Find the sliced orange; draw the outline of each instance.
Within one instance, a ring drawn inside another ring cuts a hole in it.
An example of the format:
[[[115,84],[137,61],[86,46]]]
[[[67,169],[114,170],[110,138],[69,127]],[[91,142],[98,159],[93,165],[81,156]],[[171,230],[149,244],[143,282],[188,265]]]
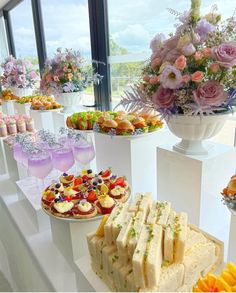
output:
[[[233,276],[235,279],[236,277],[236,266],[231,262],[227,264],[227,267],[230,272]]]
[[[233,276],[228,270],[224,270],[221,274],[221,277],[231,286],[235,285],[236,284],[236,280]]]
[[[203,292],[198,288],[200,287],[197,286],[193,287],[192,292]]]
[[[229,286],[225,280],[221,277],[218,277],[215,284],[215,287],[220,291],[232,292],[231,287],[232,286]]]
[[[208,284],[207,283],[207,279],[205,278],[200,278],[197,284],[199,289],[202,291],[200,292],[209,292]]]
[[[213,288],[215,285],[217,278],[214,274],[210,273],[209,273],[206,278],[207,278],[208,289],[209,288]]]

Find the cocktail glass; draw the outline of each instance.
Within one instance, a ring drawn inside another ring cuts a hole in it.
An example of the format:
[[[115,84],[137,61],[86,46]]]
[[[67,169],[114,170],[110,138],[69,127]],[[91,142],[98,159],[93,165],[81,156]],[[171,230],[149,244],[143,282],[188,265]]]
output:
[[[87,140],[82,139],[78,140],[74,146],[74,154],[75,160],[79,162],[82,166],[79,167],[84,168],[89,168],[88,164],[95,158],[95,151],[93,143],[90,136],[89,137],[88,135]]]
[[[62,147],[62,148],[55,150],[52,151],[52,160],[54,168],[58,170],[58,171],[65,172],[69,170],[74,164],[74,157],[73,152],[70,148]]]

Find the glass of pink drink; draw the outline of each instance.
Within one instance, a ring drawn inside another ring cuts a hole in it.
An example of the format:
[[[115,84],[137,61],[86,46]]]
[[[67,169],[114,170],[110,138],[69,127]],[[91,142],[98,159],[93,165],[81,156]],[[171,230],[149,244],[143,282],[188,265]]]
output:
[[[15,143],[13,146],[13,156],[15,160],[19,163],[22,163],[22,155],[23,157],[22,151],[22,147],[19,143]]]
[[[44,180],[47,175],[52,171],[53,167],[51,157],[47,152],[37,152],[39,153],[30,154],[28,158],[28,170],[30,175],[42,180],[41,181],[42,185],[44,185]]]
[[[82,139],[76,142],[76,143],[74,146],[74,156],[76,160],[77,161],[81,164],[83,168],[86,168],[89,163],[95,158],[95,151],[94,146],[92,141],[89,136],[87,141]]]
[[[61,147],[63,148],[57,149],[52,151],[52,160],[54,168],[62,172],[65,172],[69,170],[74,164],[74,158],[72,150],[69,148],[64,147],[66,148]]]

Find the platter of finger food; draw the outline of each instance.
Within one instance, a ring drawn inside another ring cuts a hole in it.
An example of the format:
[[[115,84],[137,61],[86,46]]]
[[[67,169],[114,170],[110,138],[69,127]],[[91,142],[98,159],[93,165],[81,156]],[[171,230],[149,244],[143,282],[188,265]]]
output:
[[[43,192],[41,200],[42,209],[49,215],[66,221],[86,221],[101,217],[105,214],[110,214],[115,206],[120,202],[126,202],[130,195],[130,188],[124,176],[113,175],[111,169],[104,170],[96,174],[90,169],[88,170],[83,170],[79,176],[76,176],[64,173],[59,178],[58,182],[55,182],[46,188]]]
[[[236,175],[233,175],[230,180],[227,186],[227,187],[224,188],[221,194],[222,196],[222,200],[223,202],[228,208],[232,214],[236,215]]]
[[[106,284],[111,291],[154,291],[158,292],[191,291],[193,287],[201,276],[213,271],[222,263],[223,257],[223,243],[217,239],[194,226],[188,223],[188,215],[183,212],[177,212],[173,210],[170,202],[162,202],[154,201],[150,193],[141,193],[136,195],[134,202],[128,203],[119,203],[113,210],[110,215],[105,215],[96,231],[87,235],[87,240],[91,261],[91,265],[93,270]]]
[[[163,127],[163,123],[158,116],[147,113],[140,113],[119,111],[115,112],[111,111],[107,111],[103,112],[99,111],[93,112],[81,112],[75,113],[68,117],[66,121],[67,127],[80,130],[93,130],[97,132],[110,135],[123,136],[129,136],[146,134],[157,130]]]

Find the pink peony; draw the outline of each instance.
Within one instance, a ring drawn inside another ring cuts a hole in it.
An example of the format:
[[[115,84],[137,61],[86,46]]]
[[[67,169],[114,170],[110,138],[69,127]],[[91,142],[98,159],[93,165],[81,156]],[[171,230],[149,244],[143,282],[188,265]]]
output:
[[[228,43],[224,43],[213,49],[213,55],[217,62],[223,67],[229,68],[235,65],[236,65],[236,43],[234,42],[226,42]]]
[[[195,92],[194,90],[194,98],[201,104],[211,106],[219,106],[227,99],[227,95],[225,91],[224,93],[224,88],[223,86],[219,84],[219,82],[212,80],[210,80],[208,81],[201,85],[200,84]]]
[[[176,60],[174,64],[177,69],[182,70],[186,67],[186,57],[184,55],[180,55],[182,56],[179,56]]]
[[[173,66],[169,65],[167,65],[163,71],[160,76],[160,81],[162,85],[164,88],[175,89],[179,88],[181,84],[182,80],[182,76],[180,71]]]
[[[155,93],[153,94],[152,98],[152,102],[156,105],[161,108],[167,108],[173,105],[174,99],[175,101],[175,97],[173,91],[174,90],[163,88],[165,87],[160,86],[159,87]]]
[[[195,83],[200,83],[202,80],[204,76],[204,72],[200,71],[195,71],[197,72],[194,72],[191,76],[192,81],[197,82]]]

